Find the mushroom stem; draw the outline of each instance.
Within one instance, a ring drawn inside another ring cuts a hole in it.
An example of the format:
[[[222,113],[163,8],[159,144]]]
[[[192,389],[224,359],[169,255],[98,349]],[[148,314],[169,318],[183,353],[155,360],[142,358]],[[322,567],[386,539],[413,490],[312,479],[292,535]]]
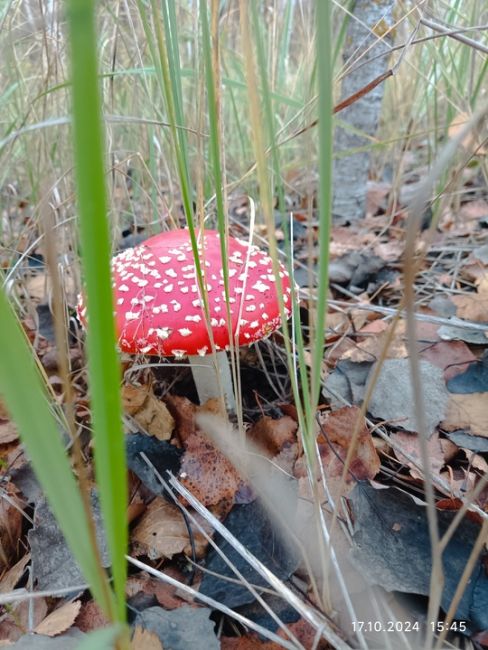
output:
[[[191,355],[188,357],[197,391],[200,403],[203,404],[211,398],[224,398],[226,408],[229,413],[235,413],[236,408],[231,373],[226,351],[219,351],[205,356]]]

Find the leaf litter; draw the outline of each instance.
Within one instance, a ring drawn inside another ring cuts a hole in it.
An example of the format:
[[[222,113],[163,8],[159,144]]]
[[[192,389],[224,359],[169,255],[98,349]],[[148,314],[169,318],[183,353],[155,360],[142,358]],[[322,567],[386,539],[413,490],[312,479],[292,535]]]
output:
[[[424,593],[430,569],[424,507],[396,488],[378,489],[400,479],[404,489],[420,495],[423,479],[404,320],[400,318],[364,419],[359,413],[375,363],[379,360],[391,326],[391,315],[381,308],[398,306],[401,287],[399,281],[406,210],[399,208],[385,228],[385,214],[390,209],[390,183],[369,183],[368,213],[363,223],[332,228],[331,304],[341,300],[341,308],[329,313],[323,401],[318,417],[317,442],[325,477],[334,498],[346,498],[350,504],[357,562],[387,589]],[[132,473],[131,551],[184,581],[189,577],[188,558],[200,562],[204,570],[195,578],[201,589],[252,614],[254,596],[238,582],[194,525],[190,526],[155,472],[167,480],[174,475],[284,581],[302,570],[296,556],[286,545],[258,500],[253,486],[236,472],[226,456],[196,424],[200,412],[217,412],[215,405],[193,405],[184,383],[175,390],[141,374],[141,381],[123,387],[124,408],[133,425],[127,439],[127,460]],[[461,204],[459,215],[443,213],[435,238],[441,254],[429,253],[419,277],[429,292],[429,273],[445,291],[418,312],[437,321],[417,323],[417,347],[420,354],[428,424],[430,469],[435,479],[441,528],[451,521],[467,490],[473,489],[487,472],[486,367],[483,351],[488,345],[488,260],[481,230],[488,206],[482,199]],[[34,504],[34,527],[28,532],[32,561],[21,545],[7,546],[0,592],[25,584],[25,571],[31,560],[37,589],[82,584],[44,505],[21,472],[4,486],[10,498],[18,499],[17,488]],[[168,630],[196,632],[191,618],[198,611],[209,647],[219,647],[205,608],[192,606],[174,589],[142,573],[129,577],[126,595],[137,610],[133,644],[135,648],[188,643],[188,638],[170,636]],[[302,447],[293,404],[266,403],[254,397],[267,392],[264,383],[247,387],[246,404],[255,404],[255,412],[248,411],[248,439],[257,443],[274,468],[294,481],[300,498],[308,498]],[[38,602],[36,630],[61,635],[52,639],[40,634],[29,637],[32,649],[70,647],[71,639],[107,623],[91,600]],[[44,302],[37,310],[37,320],[26,318],[23,324],[62,403],[50,311]],[[442,558],[448,578],[442,600],[445,609],[477,529],[476,511],[467,513]],[[477,569],[456,613],[470,620],[474,629],[487,624],[484,615],[487,589],[479,558]],[[0,406],[0,459],[10,471],[25,465],[14,426]],[[25,504],[21,499],[18,510],[3,502],[4,512],[0,512],[0,539],[26,540],[17,522]],[[213,540],[261,592],[266,585],[218,534]],[[221,648],[276,647],[271,643],[246,634],[240,638],[223,636]],[[80,424],[89,424],[89,405],[83,380],[76,379],[75,402]],[[455,264],[441,252],[463,238],[474,242]],[[307,228],[296,228],[296,260],[309,260]],[[0,622],[2,635],[21,644],[27,642],[12,618]],[[29,289],[39,302],[45,301],[46,275],[36,272]],[[358,421],[358,436],[345,486],[340,486],[343,466]],[[310,630],[302,637],[297,630],[307,625],[300,619],[289,626],[306,647],[312,642]],[[84,360],[73,344],[69,352],[73,370],[80,374]],[[474,505],[486,512],[488,496],[488,489],[478,495]],[[66,573],[64,581],[49,561],[50,552]],[[191,508],[187,510],[213,536],[209,527]],[[255,620],[271,626],[262,611]],[[162,613],[181,612],[167,621]],[[308,282],[308,272],[301,266],[302,278]],[[376,428],[381,426],[385,436],[377,437]],[[415,192],[415,182],[403,186]],[[52,546],[41,543],[42,538],[51,540]],[[257,362],[249,351],[245,359]]]

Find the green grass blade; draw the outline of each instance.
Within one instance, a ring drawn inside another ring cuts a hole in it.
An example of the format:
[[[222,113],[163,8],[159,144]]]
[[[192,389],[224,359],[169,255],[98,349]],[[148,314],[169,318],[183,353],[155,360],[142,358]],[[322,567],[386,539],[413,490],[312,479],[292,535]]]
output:
[[[0,394],[17,426],[35,472],[68,544],[81,568],[93,594],[106,613],[110,615],[111,605],[107,597],[109,590],[103,583],[103,576],[92,548],[88,524],[81,496],[62,442],[58,424],[50,408],[45,388],[32,351],[20,324],[4,292],[0,288],[0,356],[2,360],[0,367]]]
[[[331,26],[330,3],[317,0],[316,5],[317,22],[316,41],[318,89],[318,115],[319,161],[318,201],[319,209],[319,260],[317,298],[315,318],[315,339],[312,349],[312,374],[311,383],[313,408],[317,405],[321,386],[321,370],[323,361],[324,345],[325,319],[327,306],[328,290],[329,243],[330,235],[332,173],[332,114],[333,108],[332,85],[332,58],[330,49],[331,39]]]
[[[126,510],[127,504],[127,480],[124,439],[121,423],[120,370],[116,350],[116,338],[113,314],[113,297],[111,283],[110,258],[111,254],[107,216],[107,200],[104,174],[103,141],[99,84],[97,76],[97,47],[95,25],[95,0],[70,0],[67,5],[71,48],[72,68],[73,128],[82,261],[86,290],[86,301],[89,317],[89,330],[87,334],[87,346],[93,430],[94,434],[96,474],[111,560],[117,606],[117,620],[125,621],[126,554],[128,541]]]

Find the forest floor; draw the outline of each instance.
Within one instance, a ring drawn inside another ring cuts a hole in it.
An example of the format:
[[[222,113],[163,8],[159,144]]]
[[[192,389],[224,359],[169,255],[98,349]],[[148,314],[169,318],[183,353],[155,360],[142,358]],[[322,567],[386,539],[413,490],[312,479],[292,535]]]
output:
[[[427,435],[430,476],[434,487],[440,534],[445,532],[464,502],[470,504],[447,544],[443,558],[445,577],[442,605],[446,610],[463,578],[463,572],[488,511],[488,421],[486,408],[488,393],[488,195],[475,168],[464,171],[462,200],[439,206],[440,219],[429,229],[432,213],[427,211],[418,243],[416,344],[424,402],[424,431],[419,434],[405,316],[394,317],[403,299],[403,262],[408,200],[416,193],[422,174],[412,161],[412,170],[406,170],[399,199],[387,179],[368,183],[366,218],[351,224],[335,224],[331,232],[327,326],[323,389],[317,416],[317,444],[330,499],[322,507],[330,514],[331,504],[346,499],[348,519],[341,514],[341,536],[356,547],[354,562],[370,583],[389,591],[417,595],[403,611],[412,625],[425,620],[431,568],[420,435]],[[135,629],[134,648],[278,648],[276,636],[290,639],[219,555],[222,550],[304,648],[331,646],[314,643],[315,631],[297,610],[281,599],[221,534],[214,534],[215,549],[207,539],[213,534],[209,522],[182,497],[172,500],[169,488],[154,479],[156,469],[166,480],[171,474],[245,546],[311,608],[322,608],[301,562],[276,529],[269,512],[256,497],[260,491],[239,474],[215,443],[204,434],[197,421],[202,413],[219,413],[215,402],[200,406],[188,367],[161,362],[154,371],[139,360],[124,356],[123,402],[128,436],[130,556],[189,587],[186,592],[131,563],[127,589],[128,616]],[[31,600],[19,598],[1,609],[0,646],[23,648],[27,637],[30,649],[75,647],[84,634],[107,624],[90,595],[41,494],[13,424],[0,403],[0,459],[3,498],[0,502],[0,593],[32,589],[46,593]],[[279,469],[292,485],[290,513],[309,501],[306,467],[280,333],[240,353],[240,367],[246,436],[268,460],[269,481]],[[33,316],[23,323],[59,403],[64,397],[51,315],[46,300],[46,273],[41,253],[34,250],[23,273]],[[313,226],[314,198],[298,192],[288,198],[293,215],[293,243],[296,280],[300,286],[302,328],[307,337],[311,295],[318,256],[317,231]],[[488,581],[482,552],[477,553],[466,593],[455,608],[453,632],[461,632],[488,647]],[[88,468],[91,462],[90,417],[82,334],[73,312],[70,354],[76,416]],[[247,238],[247,197],[231,196],[231,235]],[[253,632],[208,604],[201,608],[191,589],[233,609],[257,626]],[[107,561],[96,493],[92,491],[92,503],[103,560]],[[352,644],[355,632],[332,620],[340,637]],[[256,227],[254,243],[266,248],[266,228]],[[351,470],[343,477],[343,466],[349,449]],[[281,216],[277,214],[277,238],[283,242]],[[130,245],[145,233],[126,232]],[[28,219],[27,206],[16,205],[20,217]],[[43,645],[47,635],[63,645]],[[357,443],[351,451],[351,436],[357,429]],[[370,390],[372,373],[376,373],[376,385]],[[368,393],[367,409],[361,408]]]

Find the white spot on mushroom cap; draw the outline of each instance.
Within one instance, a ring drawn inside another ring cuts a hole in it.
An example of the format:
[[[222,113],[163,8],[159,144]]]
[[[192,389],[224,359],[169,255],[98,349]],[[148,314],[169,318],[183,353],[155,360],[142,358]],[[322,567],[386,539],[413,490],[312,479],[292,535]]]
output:
[[[200,356],[205,356],[207,352],[208,348],[208,346],[204,346],[204,347],[197,349],[197,354]]]
[[[263,293],[267,292],[270,288],[269,286],[265,284],[260,280],[259,280],[251,287],[254,289],[255,289],[261,293]]]
[[[193,331],[188,328],[181,328],[177,330],[179,332],[181,336],[186,337],[191,335]]]

